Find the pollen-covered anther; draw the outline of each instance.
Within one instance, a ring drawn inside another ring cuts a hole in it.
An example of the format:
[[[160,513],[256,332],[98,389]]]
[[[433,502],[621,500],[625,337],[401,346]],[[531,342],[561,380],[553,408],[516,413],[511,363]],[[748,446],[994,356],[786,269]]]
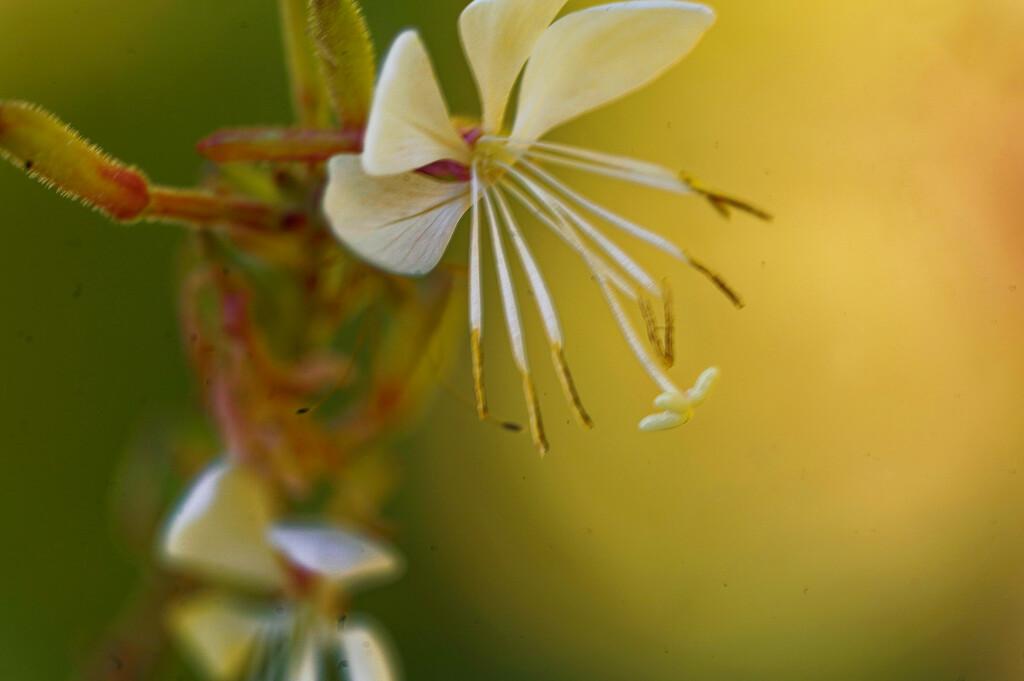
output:
[[[715,367],[710,367],[700,374],[693,387],[681,393],[673,391],[666,391],[657,396],[653,403],[654,407],[662,411],[645,417],[639,424],[639,430],[646,432],[653,432],[671,429],[687,423],[693,416],[695,411],[705,400],[718,378],[719,370]]]
[[[662,364],[666,368],[671,368],[674,364],[675,359],[674,336],[674,314],[672,306],[673,302],[671,290],[666,280],[662,285],[662,300],[664,308],[664,323],[659,325],[656,318],[652,302],[640,291],[637,298],[649,342]]]
[[[723,218],[730,218],[732,209],[744,212],[762,220],[770,222],[774,220],[774,215],[744,200],[710,189],[699,180],[685,172],[680,172],[679,176],[681,180],[692,188],[695,192],[704,197]]]
[[[542,455],[546,453],[549,448],[544,429],[535,385],[531,374],[525,371],[522,375],[523,389],[527,406],[530,429],[534,445],[538,452]]]
[[[556,344],[552,348],[552,359],[564,393],[573,411],[574,415],[581,426],[588,429],[593,427],[593,421],[583,406],[576,388],[561,346]]]

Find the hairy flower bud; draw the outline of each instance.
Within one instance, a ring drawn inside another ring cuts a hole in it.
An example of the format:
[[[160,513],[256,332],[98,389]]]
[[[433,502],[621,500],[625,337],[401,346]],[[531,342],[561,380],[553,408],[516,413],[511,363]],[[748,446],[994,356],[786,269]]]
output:
[[[54,116],[39,108],[24,102],[0,102],[0,153],[48,186],[54,186],[64,194],[78,199],[117,220],[128,221],[138,218],[150,203],[149,182],[141,172],[112,158],[84,139],[75,131]]]

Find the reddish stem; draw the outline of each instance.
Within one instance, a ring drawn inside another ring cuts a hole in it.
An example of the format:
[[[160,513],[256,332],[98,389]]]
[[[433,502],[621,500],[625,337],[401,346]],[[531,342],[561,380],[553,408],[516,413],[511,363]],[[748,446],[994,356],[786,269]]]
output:
[[[233,128],[218,131],[200,141],[197,145],[197,150],[208,159],[219,163],[245,161],[293,161],[314,162],[325,161],[335,155],[343,153],[356,153],[362,150],[363,128],[350,128],[338,130],[299,128]]]
[[[249,200],[222,196],[203,191],[174,189],[163,187],[152,187],[150,194],[151,202],[145,214],[146,218],[169,220],[199,226],[228,225],[259,231],[291,230],[296,227],[295,215],[284,214],[271,205]]]

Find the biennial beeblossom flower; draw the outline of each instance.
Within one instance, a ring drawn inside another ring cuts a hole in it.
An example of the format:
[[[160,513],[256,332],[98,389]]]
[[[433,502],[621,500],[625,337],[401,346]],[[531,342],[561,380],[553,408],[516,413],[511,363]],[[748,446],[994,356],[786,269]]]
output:
[[[481,223],[489,230],[505,320],[514,358],[522,378],[535,443],[542,452],[546,449],[537,398],[527,356],[505,238],[509,241],[535,297],[561,385],[581,425],[592,424],[578,397],[564,357],[562,330],[549,289],[513,212],[513,203],[558,235],[584,261],[636,358],[662,391],[654,403],[659,412],[640,421],[641,430],[659,430],[685,424],[712,385],[718,371],[710,368],[689,391],[680,389],[664,371],[672,356],[670,297],[666,289],[594,224],[600,221],[696,267],[724,287],[718,279],[669,240],[617,214],[571,188],[549,170],[551,166],[573,169],[679,194],[702,194],[724,213],[728,206],[751,209],[744,204],[704,189],[683,175],[659,165],[543,140],[550,130],[647,84],[687,54],[714,20],[714,12],[704,5],[674,0],[638,0],[591,7],[554,20],[566,0],[473,0],[458,20],[462,43],[478,87],[482,113],[479,126],[453,123],[422,40],[413,29],[400,34],[390,49],[377,82],[361,155],[345,154],[331,158],[323,210],[339,239],[359,256],[378,267],[402,275],[422,275],[437,266],[461,217],[470,210],[469,297],[474,383],[480,417],[487,415],[482,375]],[[645,345],[618,297],[639,301],[654,353]],[[650,297],[666,302],[665,338],[659,337]],[[517,110],[509,128],[504,124],[510,93],[522,71]]]
[[[318,522],[289,522],[276,519],[273,498],[261,480],[247,469],[227,461],[217,462],[199,475],[168,522],[159,548],[163,559],[170,566],[224,585],[224,589],[208,589],[174,604],[169,615],[170,629],[203,672],[214,681],[287,678],[291,681],[317,681],[338,676],[329,673],[328,665],[335,664],[349,681],[391,681],[398,678],[387,644],[376,626],[364,618],[346,616],[346,598],[357,589],[396,577],[402,566],[401,558],[390,548],[349,529]]]

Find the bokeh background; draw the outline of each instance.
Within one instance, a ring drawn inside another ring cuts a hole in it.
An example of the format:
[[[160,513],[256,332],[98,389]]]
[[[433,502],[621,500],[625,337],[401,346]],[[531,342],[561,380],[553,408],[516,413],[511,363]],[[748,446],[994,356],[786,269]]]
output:
[[[529,227],[562,307],[576,379],[599,428],[576,431],[549,370],[538,371],[554,451],[540,461],[525,438],[482,423],[448,391],[439,391],[426,422],[399,449],[405,480],[387,514],[398,523],[411,570],[402,582],[358,599],[391,630],[411,680],[927,679],[1008,680],[1024,676],[1024,104],[1024,8],[1018,0],[865,0],[855,3],[718,0],[719,21],[693,55],[652,87],[558,131],[557,138],[674,165],[772,209],[779,218],[769,225],[738,216],[726,224],[700,203],[578,178],[615,208],[666,233],[727,275],[749,303],[740,313],[693,273],[649,253],[643,261],[673,277],[680,321],[680,383],[714,362],[722,368],[722,383],[691,425],[664,435],[642,436],[634,430],[654,391],[633,362],[581,266],[554,240]],[[0,170],[0,360],[2,383],[0,414],[0,678],[39,681],[65,678],[130,596],[138,566],[111,529],[117,472],[140,422],[187,411],[193,396],[176,329],[173,276],[181,233],[166,225],[114,226],[2,166]],[[38,101],[162,183],[188,185],[198,177],[194,141],[218,127],[290,120],[275,7],[271,0],[0,0],[0,96]],[[454,30],[462,0],[372,0],[366,10],[381,49],[406,24],[421,27],[455,110],[473,114],[476,103]],[[517,383],[494,315],[488,342],[488,372],[496,412],[522,420]],[[528,313],[537,360],[545,355],[537,318]],[[465,360],[450,380],[469,394]]]

